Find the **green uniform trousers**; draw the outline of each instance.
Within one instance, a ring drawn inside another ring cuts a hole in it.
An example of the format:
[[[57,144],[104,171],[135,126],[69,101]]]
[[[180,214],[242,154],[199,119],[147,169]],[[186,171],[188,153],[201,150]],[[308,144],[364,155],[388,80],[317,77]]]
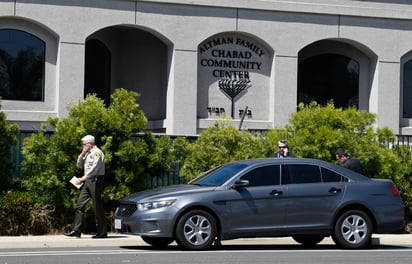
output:
[[[94,209],[96,228],[96,235],[106,235],[107,233],[104,213],[103,200],[101,196],[104,188],[103,180],[103,176],[95,176],[94,178],[88,179],[84,182],[84,185],[81,189],[78,200],[76,206],[75,212],[75,216],[72,230],[77,231],[81,231],[81,229],[85,207],[88,201],[92,198]]]

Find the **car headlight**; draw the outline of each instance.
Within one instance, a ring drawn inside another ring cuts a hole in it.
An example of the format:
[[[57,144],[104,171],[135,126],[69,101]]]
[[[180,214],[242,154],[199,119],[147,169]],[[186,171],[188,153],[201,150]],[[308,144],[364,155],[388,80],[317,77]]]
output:
[[[172,206],[175,204],[176,199],[172,199],[174,200],[167,200],[155,201],[143,203],[139,203],[138,206],[138,210],[143,211],[155,209]]]

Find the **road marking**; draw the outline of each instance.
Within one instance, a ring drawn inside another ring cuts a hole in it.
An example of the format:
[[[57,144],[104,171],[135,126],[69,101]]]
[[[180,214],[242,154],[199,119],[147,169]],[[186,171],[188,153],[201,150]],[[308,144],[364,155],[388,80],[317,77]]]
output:
[[[276,249],[272,250],[258,250],[260,249],[252,250],[227,250],[205,251],[170,251],[166,250],[160,251],[154,250],[132,249],[127,250],[84,250],[56,251],[52,250],[48,251],[27,251],[5,252],[0,252],[0,257],[7,257],[42,256],[60,256],[83,255],[102,255],[117,254],[132,255],[137,253],[142,254],[204,254],[233,253],[257,253],[255,252],[264,253],[284,253],[288,254],[292,253],[313,252],[349,252],[352,250],[327,249],[319,250],[315,249],[281,250]],[[408,247],[403,248],[385,249],[373,249],[357,250],[353,250],[353,252],[412,252],[412,248]]]

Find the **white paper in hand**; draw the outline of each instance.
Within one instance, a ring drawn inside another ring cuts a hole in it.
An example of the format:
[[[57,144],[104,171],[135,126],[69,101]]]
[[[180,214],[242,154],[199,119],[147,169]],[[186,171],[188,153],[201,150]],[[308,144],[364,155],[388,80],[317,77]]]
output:
[[[80,184],[76,184],[75,180],[78,178],[75,176],[73,176],[70,181],[70,183],[74,185],[75,187],[79,189],[80,188],[82,187],[83,183],[83,182]]]

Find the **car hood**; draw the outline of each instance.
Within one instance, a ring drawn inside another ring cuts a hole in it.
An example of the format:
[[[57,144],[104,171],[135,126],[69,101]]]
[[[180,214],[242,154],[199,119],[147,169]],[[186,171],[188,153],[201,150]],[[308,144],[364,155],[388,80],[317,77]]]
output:
[[[151,200],[160,199],[173,196],[180,196],[197,192],[213,191],[216,187],[192,185],[188,185],[176,185],[147,190],[135,193],[128,196],[121,200],[123,201],[136,202],[140,202],[146,200]]]

